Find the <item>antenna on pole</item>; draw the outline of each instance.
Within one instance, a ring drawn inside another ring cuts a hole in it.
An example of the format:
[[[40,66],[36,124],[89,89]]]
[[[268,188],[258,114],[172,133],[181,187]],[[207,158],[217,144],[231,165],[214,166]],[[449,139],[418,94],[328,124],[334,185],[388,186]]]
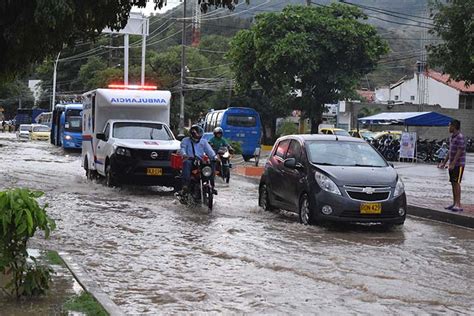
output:
[[[195,47],[199,46],[200,42],[201,32],[201,9],[200,5],[199,0],[193,0],[195,1],[195,5],[193,7],[192,29],[192,46]]]

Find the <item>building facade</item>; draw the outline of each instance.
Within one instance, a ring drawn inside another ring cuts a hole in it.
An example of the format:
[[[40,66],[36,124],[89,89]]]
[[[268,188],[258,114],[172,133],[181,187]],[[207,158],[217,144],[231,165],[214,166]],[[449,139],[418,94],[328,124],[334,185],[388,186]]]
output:
[[[398,103],[408,103],[434,105],[438,105],[442,108],[451,109],[465,109],[470,110],[474,109],[474,84],[466,88],[465,81],[457,81],[449,80],[449,76],[428,69],[425,73],[415,73],[414,77],[410,79],[403,78],[398,82],[387,87],[376,89],[375,94],[376,102],[397,104]]]

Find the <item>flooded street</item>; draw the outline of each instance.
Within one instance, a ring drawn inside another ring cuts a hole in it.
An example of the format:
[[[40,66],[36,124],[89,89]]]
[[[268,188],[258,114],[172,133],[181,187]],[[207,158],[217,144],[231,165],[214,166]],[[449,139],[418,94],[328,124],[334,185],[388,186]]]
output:
[[[346,314],[350,313],[373,314],[474,314],[474,295],[472,281],[474,277],[474,231],[446,224],[408,217],[403,229],[384,231],[375,227],[347,225],[342,226],[308,227],[298,224],[295,216],[284,213],[268,213],[257,207],[257,185],[233,178],[229,186],[219,185],[212,214],[183,207],[168,189],[140,187],[108,188],[101,184],[88,182],[80,165],[80,152],[66,152],[47,143],[17,142],[13,135],[0,134],[0,188],[19,186],[45,191],[44,199],[50,205],[48,212],[56,220],[58,228],[47,242],[36,237],[31,246],[68,251],[126,314],[147,314],[192,312],[294,314]]]

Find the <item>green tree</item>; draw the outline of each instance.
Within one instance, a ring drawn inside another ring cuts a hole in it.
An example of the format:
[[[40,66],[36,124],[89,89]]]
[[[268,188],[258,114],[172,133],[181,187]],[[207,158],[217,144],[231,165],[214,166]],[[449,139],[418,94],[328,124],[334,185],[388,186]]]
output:
[[[302,109],[305,116],[311,118],[312,126],[312,133],[316,133],[324,110],[324,104],[336,101],[342,93],[352,90],[362,76],[373,70],[381,56],[388,52],[388,45],[378,36],[375,27],[359,21],[367,17],[357,8],[339,4],[334,4],[323,7],[288,6],[280,13],[266,13],[258,15],[252,29],[239,32],[232,41],[229,55],[238,85],[239,90],[249,90],[256,81],[264,90],[266,95],[273,99],[281,97],[290,109]]]
[[[433,9],[438,12],[434,16],[434,27],[430,32],[440,37],[444,41],[438,45],[431,45],[429,48],[429,61],[432,66],[441,66],[444,72],[450,75],[451,79],[458,81],[463,80],[469,85],[474,83],[474,1],[457,0],[447,1],[434,0],[433,5]]]
[[[58,53],[65,43],[72,44],[78,39],[88,40],[96,38],[105,27],[110,27],[114,29],[119,29],[125,26],[132,6],[145,7],[148,0],[109,0],[105,1],[79,0],[12,0],[3,2],[0,6],[0,54],[0,79],[10,78],[20,71],[25,71],[33,63],[40,62],[47,57]],[[223,6],[232,9],[237,0],[208,0],[201,4],[202,11],[207,11],[210,6]],[[161,8],[166,4],[166,0],[153,0],[157,8]]]
[[[4,107],[4,115],[6,119],[13,119],[20,104],[21,103],[22,108],[32,108],[34,105],[34,100],[32,92],[24,82],[19,80],[14,81],[5,83],[0,83],[0,107]]]

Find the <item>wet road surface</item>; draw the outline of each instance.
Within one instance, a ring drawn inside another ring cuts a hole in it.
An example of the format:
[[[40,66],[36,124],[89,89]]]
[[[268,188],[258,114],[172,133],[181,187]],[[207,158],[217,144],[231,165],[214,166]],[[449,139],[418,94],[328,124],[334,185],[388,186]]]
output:
[[[100,183],[88,183],[80,166],[80,153],[66,152],[45,143],[18,142],[12,137],[0,136],[0,187],[22,186],[45,191],[51,216],[56,219],[58,228],[47,242],[35,237],[31,245],[67,251],[85,268],[111,298],[128,314],[180,313],[185,312],[318,314],[431,314],[435,313],[474,314],[474,297],[472,281],[474,277],[474,230],[409,217],[401,230],[386,231],[373,227],[351,225],[318,227],[306,227],[297,223],[295,216],[285,213],[268,213],[258,208],[256,185],[233,178],[229,187],[220,184],[212,215],[198,209],[188,209],[179,204],[168,189],[142,187],[106,188]]]

